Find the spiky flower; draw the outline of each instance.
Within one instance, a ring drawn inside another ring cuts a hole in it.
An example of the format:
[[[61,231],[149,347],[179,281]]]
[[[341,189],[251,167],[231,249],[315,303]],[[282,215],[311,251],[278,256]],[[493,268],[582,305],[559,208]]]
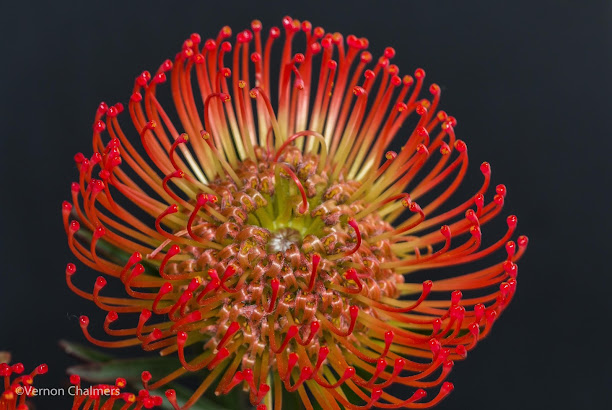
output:
[[[119,126],[123,105],[100,104],[93,125],[93,154],[89,159],[80,153],[74,157],[81,177],[72,187],[72,203],[63,203],[64,222],[71,250],[86,266],[102,272],[89,294],[73,285],[74,264],[67,265],[66,278],[70,288],[108,312],[103,328],[109,335],[127,337],[118,341],[102,341],[89,334],[87,316],[80,319],[87,340],[104,347],[141,345],[144,350],[179,355],[177,370],[151,384],[153,390],[188,372],[202,372],[202,383],[184,407],[194,404],[208,389],[225,395],[238,386],[248,391],[253,406],[281,408],[283,391],[296,392],[306,408],[389,408],[434,406],[454,388],[445,380],[455,360],[463,358],[489,330],[516,292],[517,259],[525,252],[527,237],[511,240],[517,224],[516,216],[507,217],[507,232],[497,240],[482,244],[481,226],[500,214],[506,193],[503,184],[487,195],[492,170],[487,162],[480,167],[485,181],[475,194],[458,200],[454,198],[469,165],[466,144],[455,137],[456,119],[439,110],[440,87],[434,84],[422,93],[425,73],[421,68],[400,78],[398,67],[390,63],[396,51],[388,47],[378,60],[366,51],[368,40],[324,31],[288,17],[283,20],[285,38],[278,61],[272,49],[283,31],[273,26],[265,38],[259,20],[231,40],[231,28],[223,27],[216,38],[203,41],[196,33],[186,40],[173,61],[166,60],[153,75],[145,71],[136,78],[127,109],[141,147]],[[122,313],[141,313],[136,327],[118,330],[114,323]],[[105,296],[106,277],[122,285],[127,296]],[[500,250],[503,255],[472,272],[469,266]],[[172,105],[159,96],[165,82],[170,82]],[[300,35],[307,46],[295,54],[293,42]],[[468,265],[450,276],[446,267]],[[392,383],[409,387],[391,392]],[[393,142],[399,152],[387,151]]]
[[[35,389],[33,385],[34,376],[46,374],[48,370],[47,364],[42,364],[38,366],[30,374],[23,374],[25,369],[22,363],[17,363],[10,365],[7,363],[0,363],[0,380],[3,380],[3,392],[0,396],[0,410],[27,410],[28,406],[26,402],[27,397],[32,397],[35,393]]]

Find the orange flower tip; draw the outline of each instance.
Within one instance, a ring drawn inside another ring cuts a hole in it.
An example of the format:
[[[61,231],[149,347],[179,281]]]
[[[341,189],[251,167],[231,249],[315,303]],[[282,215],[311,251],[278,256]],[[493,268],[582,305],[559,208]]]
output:
[[[100,120],[96,120],[93,125],[93,129],[95,133],[99,133],[103,132],[106,128],[106,124],[104,122]]]
[[[97,113],[100,115],[104,115],[107,111],[108,110],[108,106],[105,102],[101,102],[98,107],[97,109]]]
[[[218,352],[212,361],[208,364],[207,368],[210,370],[229,356],[229,351],[227,348],[223,347]]]
[[[462,153],[466,151],[467,150],[467,146],[465,142],[461,140],[456,140],[454,146],[455,144],[455,150],[456,148],[458,152]]]
[[[432,321],[432,336],[437,334],[440,331],[442,323],[441,319],[438,318]]]
[[[504,197],[507,195],[507,189],[505,185],[501,184],[500,184],[496,186],[496,191],[497,195]]]
[[[385,158],[388,160],[392,160],[396,158],[397,157],[397,153],[393,151],[387,151],[385,154]]]
[[[451,349],[447,348],[442,348],[439,353],[436,359],[441,362],[445,362],[450,355],[451,353]]]
[[[41,364],[36,368],[35,373],[39,375],[42,375],[48,372],[48,366],[45,364]]]
[[[192,292],[196,290],[200,285],[201,284],[200,279],[196,277],[197,278],[192,278],[190,282],[187,287],[187,290]]]
[[[453,383],[449,382],[444,382],[440,391],[442,394],[447,395],[454,389],[454,387]]]
[[[109,324],[117,320],[118,319],[118,315],[117,312],[113,311],[109,311],[106,316],[106,317],[105,321]]]
[[[243,378],[248,382],[254,381],[253,380],[253,373],[252,369],[248,368],[242,371]],[[289,360],[291,360],[291,356],[290,354]]]
[[[156,328],[154,328],[150,335],[151,340],[153,341],[161,339],[163,336],[163,332],[160,330]]]
[[[383,390],[379,388],[376,388],[372,390],[371,397],[371,403],[378,401],[381,397],[383,393]]]
[[[188,338],[188,336],[187,332],[182,331],[178,333],[177,334],[177,342],[180,346],[184,346]]]
[[[440,228],[440,232],[446,239],[450,239],[451,237],[451,229],[448,225],[444,225]]]
[[[500,292],[503,298],[506,299],[509,295],[512,290],[512,286],[508,283],[506,282],[502,282],[500,285]]]
[[[458,305],[461,300],[462,296],[463,296],[461,291],[460,290],[456,290],[451,293],[451,306]]]
[[[349,309],[351,320],[351,322],[356,322],[355,321],[359,313],[359,309],[358,306],[354,305],[351,305]],[[351,323],[353,324],[355,323]]]
[[[394,338],[394,334],[395,335],[393,331],[386,331],[384,335],[386,348],[388,345],[389,347],[392,342]]]
[[[103,181],[98,179],[92,179],[89,184],[88,188],[91,189],[92,193],[95,194],[99,193],[105,189],[105,185]]]
[[[114,106],[110,106],[112,107],[109,107],[107,112],[106,114],[109,118],[113,118],[117,116],[119,114],[119,110]]]
[[[171,283],[167,282],[165,282],[161,287],[159,293],[159,294],[163,296],[163,295],[168,293],[172,291],[173,290],[173,286]]]
[[[427,156],[429,155],[429,151],[425,145],[423,144],[418,144],[416,148],[416,152],[419,154]]]
[[[108,170],[104,169],[100,171],[98,175],[104,181],[108,181],[109,177],[110,179],[111,174]]]
[[[483,174],[483,175],[487,176],[491,175],[491,167],[489,163],[487,162],[483,162],[480,167],[480,169]]]
[[[141,264],[136,264],[132,269],[132,271],[130,275],[129,281],[133,280],[135,278],[140,275],[144,273],[145,269],[143,265]]]
[[[130,101],[136,103],[141,102],[143,98],[141,93],[139,92],[134,92],[130,97]]]
[[[518,222],[518,220],[517,216],[513,215],[511,215],[507,217],[507,223],[508,227],[512,229],[516,227]]]
[[[94,287],[94,290],[100,290],[106,286],[107,282],[105,278],[101,276],[99,276],[96,280]]]
[[[462,320],[465,314],[465,308],[462,306],[453,306],[451,309],[451,317],[456,319],[457,320]]]
[[[516,251],[516,245],[514,241],[509,241],[505,244],[505,248],[508,256],[508,260],[510,260],[514,255]]]
[[[68,276],[72,276],[76,271],[76,265],[72,263],[68,263],[66,267],[66,275]]]
[[[430,348],[435,357],[438,354],[441,348],[441,344],[440,341],[434,338],[431,338],[428,343]]]
[[[151,318],[152,314],[152,312],[151,311],[147,309],[143,309],[140,314],[139,319],[139,321],[143,322],[143,323],[147,321]]]
[[[69,228],[72,233],[76,233],[80,228],[80,225],[78,221],[74,220],[72,220],[69,225]]]
[[[513,278],[516,278],[518,271],[518,266],[514,263],[511,261],[505,261],[502,266],[504,270],[507,274]]]
[[[440,86],[434,83],[435,84],[431,84],[429,88],[430,93],[434,96],[436,96],[440,95],[441,91]]]
[[[79,385],[81,380],[79,375],[73,374],[69,376],[69,379],[70,383],[74,385]]]
[[[389,65],[389,60],[383,56],[381,56],[378,61],[378,66],[383,69],[386,69]]]
[[[103,226],[100,226],[96,227],[93,234],[94,238],[98,239],[102,237],[106,234],[106,231],[104,227]]]
[[[499,207],[503,206],[504,202],[504,197],[501,195],[495,195],[494,197],[494,201]]]
[[[406,360],[402,358],[396,358],[394,364],[394,373],[399,373],[404,368],[406,364]]]
[[[385,370],[384,369],[388,366],[388,364],[384,358],[380,358],[377,360],[376,371],[378,373],[379,373]]]
[[[142,259],[142,254],[139,252],[134,252],[130,257],[126,266],[131,266],[141,261]]]
[[[141,379],[143,383],[148,383],[152,378],[152,376],[150,372],[148,371],[143,371],[141,374]]]
[[[322,363],[327,357],[329,354],[329,348],[326,346],[321,346],[318,353],[318,358],[316,368],[318,369]]]
[[[122,378],[117,378],[115,382],[115,386],[120,388],[124,388],[127,384],[126,379]]]
[[[21,374],[23,373],[25,369],[23,364],[21,363],[17,363],[11,366],[11,368],[12,372],[16,374]]]
[[[353,94],[358,97],[367,95],[367,91],[362,87],[358,86],[355,86],[353,89]]]
[[[482,233],[480,229],[477,225],[474,225],[470,227],[470,233],[475,239],[480,240],[482,236]]]
[[[225,67],[224,68],[220,70],[220,74],[225,77],[227,78],[231,77],[232,72],[231,71],[229,68]],[[228,94],[224,93],[220,93],[219,96],[223,102],[226,98],[230,98],[230,96]],[[228,43],[223,43],[226,44],[230,44]]]
[[[479,193],[474,198],[474,202],[478,209],[480,210],[484,205],[484,195]],[[472,212],[473,214],[473,211]]]
[[[153,77],[153,81],[151,81],[155,84],[160,84],[166,82],[167,78],[166,79],[166,75],[164,72],[160,72]]]
[[[75,154],[73,158],[75,162],[75,163],[80,164],[86,159],[83,153],[79,152]]]
[[[85,329],[86,328],[87,328],[89,324],[89,320],[88,316],[82,315],[81,317],[80,315],[79,321],[81,328]]]
[[[142,403],[144,408],[149,409],[151,409],[158,405],[159,404],[155,404],[159,401],[154,398],[156,397],[146,397],[148,398],[144,398]]]
[[[465,346],[463,345],[457,345],[455,349],[455,353],[463,358],[466,358],[467,356],[467,350]]]

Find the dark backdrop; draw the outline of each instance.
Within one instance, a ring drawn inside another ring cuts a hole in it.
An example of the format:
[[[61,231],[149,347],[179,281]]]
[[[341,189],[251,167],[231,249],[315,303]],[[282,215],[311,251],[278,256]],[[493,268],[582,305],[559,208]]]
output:
[[[373,52],[391,44],[398,52],[394,61],[405,74],[420,66],[427,70],[427,79],[443,86],[442,108],[459,118],[458,135],[469,143],[472,173],[484,159],[493,164],[493,183],[505,182],[509,189],[506,211],[519,214],[521,232],[530,235],[530,247],[521,264],[518,293],[491,336],[454,369],[450,379],[457,387],[440,409],[579,409],[602,408],[611,381],[607,332],[610,310],[610,217],[610,93],[612,4],[608,1],[526,1],[498,2],[485,1],[309,2],[240,2],[230,1],[28,2],[1,6],[0,181],[0,350],[7,349],[28,368],[47,361],[52,371],[36,382],[41,387],[59,387],[65,367],[72,363],[56,345],[59,338],[83,341],[76,316],[98,310],[69,292],[64,283],[64,265],[73,258],[68,251],[61,225],[60,203],[69,197],[69,183],[77,176],[71,156],[77,151],[90,152],[90,129],[95,108],[100,101],[127,101],[134,76],[144,69],[155,69],[164,58],[173,57],[184,39],[194,30],[210,37],[227,23],[237,32],[257,17],[267,26],[278,25],[285,14],[323,26],[328,30],[367,36]],[[39,398],[39,408],[60,408],[58,399]]]

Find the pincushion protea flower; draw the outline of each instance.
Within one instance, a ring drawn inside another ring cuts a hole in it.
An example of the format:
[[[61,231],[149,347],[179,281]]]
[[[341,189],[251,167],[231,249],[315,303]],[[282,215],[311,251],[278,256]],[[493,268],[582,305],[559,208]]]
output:
[[[481,227],[500,213],[507,189],[500,184],[488,195],[491,173],[488,162],[480,166],[485,181],[477,192],[454,206],[445,205],[455,196],[469,165],[466,144],[455,137],[456,119],[439,110],[440,87],[434,84],[423,94],[424,70],[400,77],[398,67],[389,62],[396,52],[390,47],[375,61],[364,38],[325,33],[323,29],[287,17],[283,21],[285,40],[277,64],[271,52],[282,30],[273,26],[265,39],[258,20],[230,42],[231,28],[223,27],[216,38],[203,41],[196,33],[186,40],[173,61],[166,60],[153,75],[145,71],[136,78],[127,109],[143,147],[138,149],[120,126],[118,115],[124,111],[123,104],[100,104],[93,125],[93,154],[89,159],[80,153],[74,157],[81,176],[72,186],[72,203],[63,203],[64,224],[72,252],[86,265],[101,272],[90,294],[72,284],[76,266],[69,263],[65,275],[70,288],[108,312],[103,327],[107,334],[125,339],[105,342],[90,335],[87,316],[80,317],[85,338],[105,348],[141,345],[144,350],[179,354],[177,370],[150,384],[153,390],[188,372],[202,372],[202,383],[183,407],[187,408],[208,390],[225,395],[238,386],[249,392],[251,403],[261,409],[282,407],[282,391],[296,392],[306,408],[423,408],[435,405],[454,388],[445,380],[455,360],[461,359],[487,334],[516,291],[517,262],[527,246],[527,237],[511,240],[518,221],[514,215],[507,218],[507,233],[489,245],[482,243]],[[445,278],[434,270],[472,264],[499,250],[504,254],[488,267]],[[134,328],[115,329],[119,314],[141,313]],[[169,80],[175,115],[158,98],[158,89]],[[127,297],[104,296],[107,279],[122,283]],[[294,54],[294,37],[305,36],[305,50]],[[393,383],[406,386],[399,398],[388,389]],[[430,272],[432,280],[410,281],[419,272]],[[400,152],[386,151],[394,139]],[[411,118],[416,125],[402,128]],[[278,85],[271,79],[278,69]]]
[[[23,374],[25,369],[22,363],[18,363],[11,365],[7,363],[0,363],[0,377],[4,379],[4,390],[0,398],[0,410],[27,410],[26,398],[32,396],[33,388],[33,383],[34,377],[47,373],[48,369],[47,364],[42,364],[38,366],[29,374]],[[11,376],[17,376],[11,380]]]
[[[150,372],[146,371],[142,373],[142,378],[145,389],[136,394],[120,391],[128,385],[124,378],[117,378],[114,385],[99,384],[94,386],[86,387],[81,387],[81,378],[77,375],[70,375],[71,390],[74,396],[72,410],[95,408],[101,410],[112,410],[116,404],[123,403],[121,410],[125,410],[132,409],[136,410],[144,408],[149,409],[162,405],[163,400],[161,396],[151,395],[148,390],[148,381],[151,377]]]

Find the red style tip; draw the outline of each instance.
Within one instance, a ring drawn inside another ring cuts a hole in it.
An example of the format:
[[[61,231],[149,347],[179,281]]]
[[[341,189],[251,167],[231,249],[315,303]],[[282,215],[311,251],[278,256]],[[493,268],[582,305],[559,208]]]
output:
[[[71,276],[76,272],[76,268],[75,264],[71,263],[68,263],[66,267],[66,275]]]
[[[141,374],[141,380],[145,383],[149,382],[152,378],[152,376],[150,372],[148,371],[143,371]]]
[[[444,383],[441,389],[441,393],[445,394],[446,395],[450,393],[454,388],[454,387],[453,383],[449,382],[444,382]]]
[[[118,315],[117,312],[113,311],[109,311],[107,314],[105,321],[109,323],[111,323],[117,320],[118,319]]]
[[[105,278],[101,276],[99,276],[96,280],[94,287],[94,289],[100,290],[106,286],[107,282]]]
[[[88,327],[89,323],[89,319],[88,316],[82,315],[81,317],[80,315],[79,322],[81,327],[84,328]]]
[[[95,133],[100,133],[106,129],[106,125],[103,121],[99,120],[96,120],[93,125],[93,129]]]

